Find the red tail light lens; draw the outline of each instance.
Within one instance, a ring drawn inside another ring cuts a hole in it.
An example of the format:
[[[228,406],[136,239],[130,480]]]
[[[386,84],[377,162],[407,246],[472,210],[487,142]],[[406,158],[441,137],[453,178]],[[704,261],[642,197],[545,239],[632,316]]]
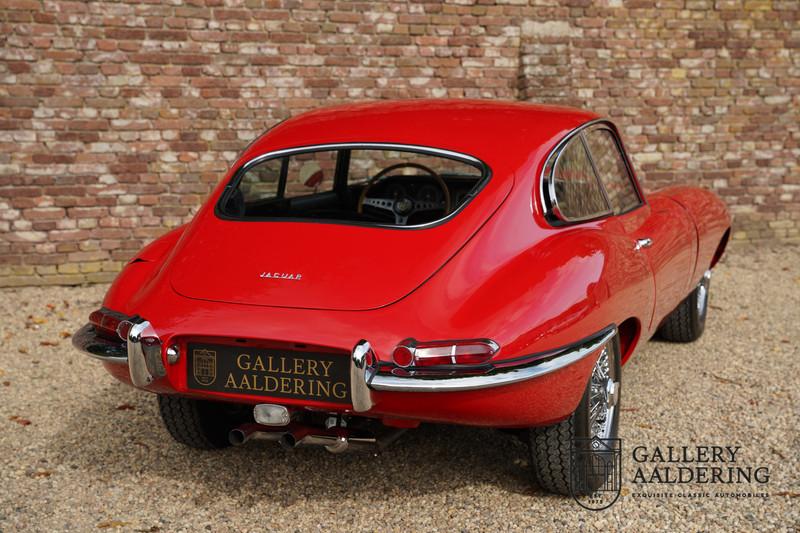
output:
[[[496,352],[497,346],[493,342],[494,346],[481,343],[475,343],[473,344],[462,344],[454,346],[456,349],[454,355],[457,364],[482,364],[488,362]]]
[[[121,337],[121,333],[118,333],[120,328],[120,323],[124,326],[130,323],[126,323],[127,317],[119,313],[106,308],[102,308],[91,313],[89,317],[90,322],[94,325],[99,334],[109,339],[117,340]]]
[[[493,341],[486,339],[446,341],[419,342],[412,339],[408,339],[398,344],[393,353],[393,361],[400,367],[422,367],[468,365],[480,365],[488,362],[499,351],[499,346]]]
[[[405,367],[411,366],[414,361],[413,353],[409,347],[402,345],[396,347],[394,351],[392,356],[394,361],[398,366]]]

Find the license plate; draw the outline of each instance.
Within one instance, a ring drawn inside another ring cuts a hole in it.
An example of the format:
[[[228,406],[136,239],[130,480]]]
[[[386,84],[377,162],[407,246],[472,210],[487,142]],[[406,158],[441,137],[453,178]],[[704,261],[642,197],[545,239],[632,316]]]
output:
[[[345,404],[350,404],[349,375],[349,358],[344,355],[311,352],[190,343],[188,347],[188,385],[190,389],[253,395],[312,400]]]

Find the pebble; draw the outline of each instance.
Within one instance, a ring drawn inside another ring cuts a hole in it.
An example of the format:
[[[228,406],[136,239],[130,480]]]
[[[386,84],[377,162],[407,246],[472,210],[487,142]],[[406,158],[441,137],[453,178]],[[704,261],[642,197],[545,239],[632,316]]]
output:
[[[270,442],[252,442],[243,447],[215,452],[194,451],[174,443],[161,425],[153,396],[115,382],[97,362],[75,351],[66,335],[84,324],[90,311],[99,307],[106,286],[0,289],[0,489],[0,531],[136,531],[153,532],[265,530],[313,531],[317,530],[446,531],[569,530],[593,528],[633,531],[660,530],[727,531],[800,529],[798,429],[800,425],[800,247],[734,247],[714,272],[706,333],[698,342],[684,345],[655,341],[642,345],[623,370],[621,435],[625,452],[637,446],[741,445],[741,466],[769,466],[769,483],[726,486],[724,490],[767,492],[768,498],[635,498],[636,491],[699,492],[720,488],[703,485],[641,487],[631,482],[636,468],[629,452],[624,455],[623,494],[608,511],[584,511],[572,498],[548,495],[531,484],[526,446],[509,434],[486,429],[430,425],[408,432],[379,457],[369,454],[332,455],[320,449],[299,449],[289,453]]]

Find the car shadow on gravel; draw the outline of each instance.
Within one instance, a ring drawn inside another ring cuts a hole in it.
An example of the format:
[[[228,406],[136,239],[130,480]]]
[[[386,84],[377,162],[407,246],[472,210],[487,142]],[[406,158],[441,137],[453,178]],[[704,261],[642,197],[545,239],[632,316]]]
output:
[[[154,397],[119,384],[113,384],[62,405],[65,425],[48,445],[48,455],[67,468],[86,472],[88,482],[136,483],[138,478],[155,476],[165,484],[191,485],[191,498],[195,505],[205,505],[220,497],[230,498],[241,506],[269,503],[286,506],[302,499],[318,501],[361,498],[366,502],[402,494],[445,493],[458,487],[492,485],[504,491],[525,494],[543,493],[529,485],[528,447],[510,434],[488,429],[438,425],[425,425],[409,431],[379,455],[366,452],[335,455],[318,448],[300,448],[287,452],[273,442],[254,441],[240,447],[216,451],[197,451],[175,443],[161,424]]]

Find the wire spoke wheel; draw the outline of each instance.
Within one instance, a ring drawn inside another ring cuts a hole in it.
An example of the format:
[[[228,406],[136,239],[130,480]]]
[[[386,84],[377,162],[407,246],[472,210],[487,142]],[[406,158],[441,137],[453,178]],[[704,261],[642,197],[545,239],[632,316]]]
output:
[[[594,366],[590,380],[589,411],[590,436],[605,439],[610,437],[616,412],[616,406],[619,388],[619,378],[615,367],[610,360],[609,348],[607,345],[603,350]]]
[[[590,475],[588,470],[583,478],[580,473],[582,466],[572,466],[581,457],[587,457],[596,464],[605,464],[613,460],[610,455],[618,449],[617,441],[621,395],[621,349],[618,337],[610,340],[597,352],[580,401],[570,417],[556,424],[543,427],[533,427],[529,431],[533,477],[539,487],[555,493],[582,497],[593,493],[609,479],[607,474]],[[599,493],[615,497],[620,493],[613,490]],[[589,464],[584,460],[581,465]]]

